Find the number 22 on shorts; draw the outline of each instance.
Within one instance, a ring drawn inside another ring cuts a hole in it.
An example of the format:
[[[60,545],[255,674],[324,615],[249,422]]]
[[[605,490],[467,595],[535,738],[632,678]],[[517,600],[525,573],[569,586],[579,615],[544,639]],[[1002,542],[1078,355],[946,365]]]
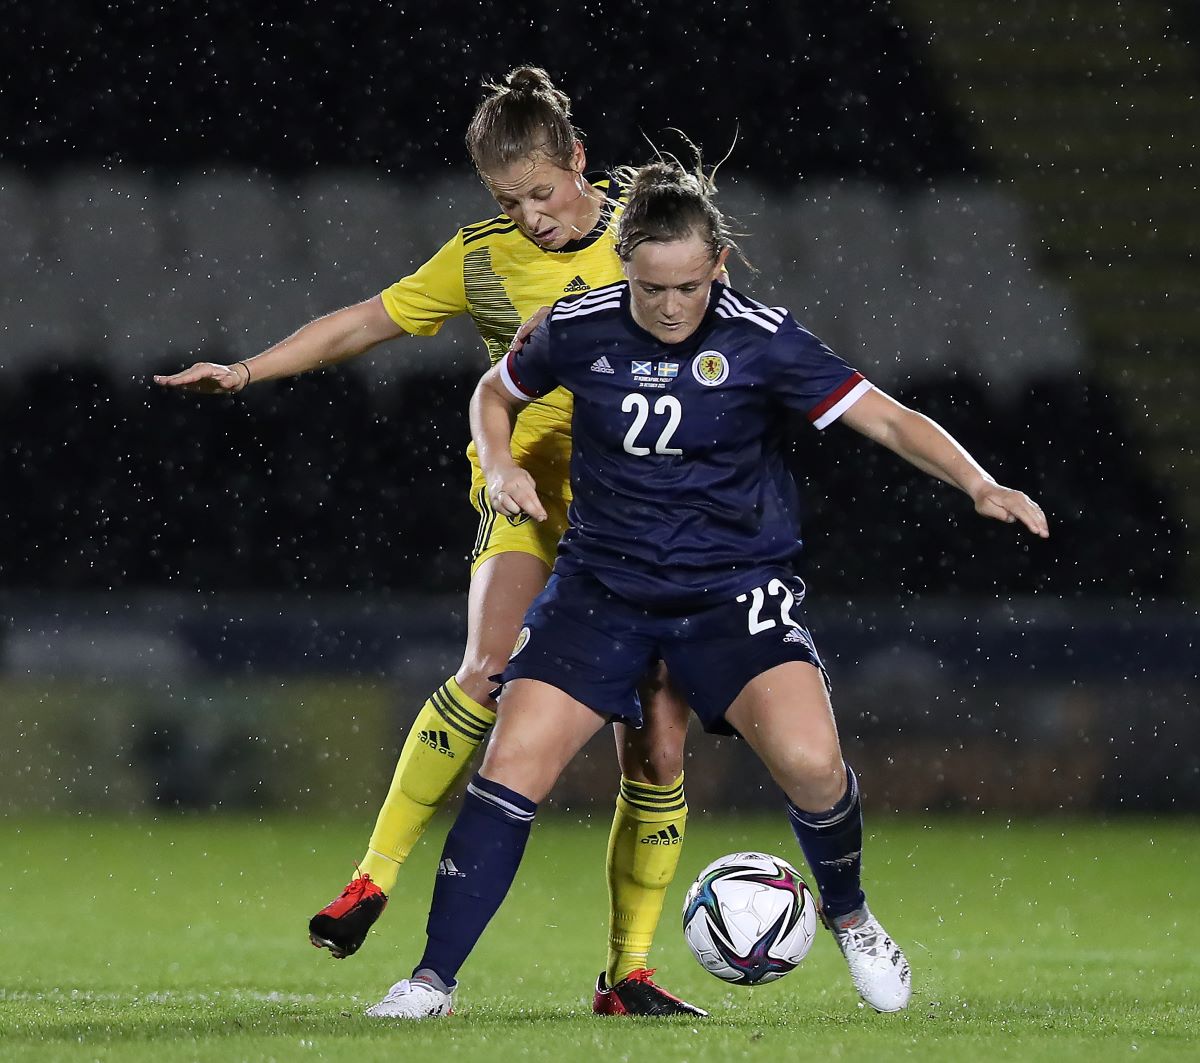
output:
[[[748,617],[748,631],[752,635],[777,627],[777,621],[771,616],[763,617],[764,606],[774,613],[774,601],[768,605],[767,599],[779,599],[779,622],[785,626],[797,628],[802,627],[791,615],[791,610],[796,601],[796,597],[788,586],[780,578],[774,578],[765,587],[757,587],[748,593],[741,594],[735,600],[740,603],[749,602]]]

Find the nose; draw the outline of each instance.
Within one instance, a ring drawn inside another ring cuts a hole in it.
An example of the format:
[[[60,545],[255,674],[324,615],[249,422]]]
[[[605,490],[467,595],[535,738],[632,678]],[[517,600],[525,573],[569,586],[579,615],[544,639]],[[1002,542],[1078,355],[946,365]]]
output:
[[[682,306],[680,297],[678,293],[671,291],[665,292],[663,303],[663,313],[665,318],[671,321],[679,320],[680,312]]]

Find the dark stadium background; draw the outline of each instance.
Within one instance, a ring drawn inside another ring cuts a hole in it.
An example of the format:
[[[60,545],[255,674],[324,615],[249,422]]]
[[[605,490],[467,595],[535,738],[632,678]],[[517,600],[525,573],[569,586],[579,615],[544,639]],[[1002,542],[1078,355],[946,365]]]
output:
[[[796,432],[796,467],[806,486],[809,619],[830,662],[843,733],[875,806],[955,811],[1174,810],[1200,808],[1197,678],[1196,418],[1200,319],[1195,260],[1200,33],[1182,6],[1147,4],[1113,27],[1059,20],[1003,5],[905,2],[555,4],[7,3],[0,51],[1,167],[49,201],[65,174],[140,174],[166,195],[190,174],[244,170],[285,198],[314,173],[354,170],[435,200],[445,233],[472,220],[443,201],[446,174],[469,172],[461,137],[486,79],[524,61],[545,65],[571,95],[595,165],[641,160],[681,128],[715,161],[737,140],[724,172],[732,188],[755,188],[762,208],[738,219],[757,247],[804,190],[837,182],[907,205],[936,188],[998,189],[1028,217],[1032,269],[1068,294],[1083,354],[1070,368],[1029,365],[997,389],[967,363],[892,385],[898,396],[937,418],[1005,482],[1038,498],[1053,522],[1048,544],[978,520],[963,500],[841,429],[819,439]],[[262,387],[230,403],[162,394],[148,383],[149,373],[250,354],[231,332],[210,346],[149,349],[137,371],[112,363],[103,347],[55,346],[52,327],[34,359],[0,359],[0,707],[11,737],[0,801],[8,809],[359,809],[368,826],[408,718],[458,660],[473,521],[465,501],[466,402],[484,359],[468,330],[420,343],[424,355],[385,389],[346,369]],[[714,810],[772,800],[737,783],[745,751],[697,737],[693,803]],[[610,800],[614,766],[598,745],[559,790],[562,805]],[[14,336],[19,289],[0,290],[0,336]],[[397,278],[437,248],[430,242],[394,262]],[[74,280],[48,305],[72,314]]]

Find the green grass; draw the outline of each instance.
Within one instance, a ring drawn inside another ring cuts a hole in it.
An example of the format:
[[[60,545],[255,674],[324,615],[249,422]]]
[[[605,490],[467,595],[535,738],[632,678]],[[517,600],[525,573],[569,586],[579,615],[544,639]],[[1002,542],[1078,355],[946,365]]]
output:
[[[902,1016],[879,1016],[860,1007],[832,941],[822,933],[802,968],[776,984],[749,991],[728,987],[702,972],[682,943],[677,912],[691,874],[721,853],[747,847],[796,855],[782,818],[732,820],[693,816],[678,880],[672,887],[655,957],[665,985],[712,1010],[708,1021],[632,1022],[589,1015],[590,989],[603,958],[606,911],[602,871],[607,822],[550,820],[536,829],[518,886],[463,973],[458,1016],[414,1027],[368,1021],[360,1012],[410,969],[421,943],[438,843],[422,845],[402,880],[413,892],[396,898],[360,955],[339,963],[307,945],[305,921],[346,880],[363,842],[363,823],[207,819],[10,821],[0,833],[0,1060],[389,1060],[564,1060],[719,1061],[764,1059],[1079,1060],[1200,1058],[1200,862],[1195,821],[999,823],[990,818],[874,822],[867,852],[868,883],[875,908],[909,955],[914,971],[914,1005]]]

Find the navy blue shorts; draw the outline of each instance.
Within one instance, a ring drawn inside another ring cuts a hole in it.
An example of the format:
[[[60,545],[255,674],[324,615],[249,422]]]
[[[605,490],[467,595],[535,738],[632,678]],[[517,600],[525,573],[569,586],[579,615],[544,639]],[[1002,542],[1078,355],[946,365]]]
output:
[[[613,594],[590,574],[552,575],[545,589],[530,607],[514,652],[502,676],[503,683],[520,678],[536,679],[562,690],[602,716],[640,726],[643,720],[636,685],[660,658],[707,732],[734,734],[723,715],[749,681],[777,665],[794,661],[810,663],[826,674],[800,612],[805,587],[799,578],[782,571],[778,577],[741,595],[691,613],[666,615],[649,611]]]

